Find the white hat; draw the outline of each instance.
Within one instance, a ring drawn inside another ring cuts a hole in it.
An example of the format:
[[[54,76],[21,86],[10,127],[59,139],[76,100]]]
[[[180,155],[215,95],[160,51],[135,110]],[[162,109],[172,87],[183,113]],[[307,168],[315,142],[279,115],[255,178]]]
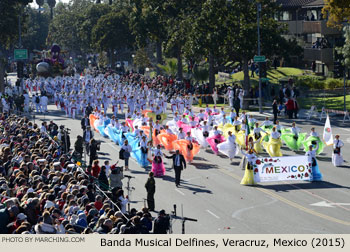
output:
[[[52,207],[54,207],[54,203],[50,201],[47,201],[44,207],[45,209],[49,208],[48,209]]]
[[[16,220],[20,220],[20,221],[28,219],[27,218],[27,216],[25,214],[21,213],[19,213],[16,218],[18,219]]]
[[[59,162],[55,162],[54,161],[53,166],[58,166],[62,164]]]
[[[45,162],[47,160],[45,159],[38,159],[38,162]]]
[[[58,176],[54,176],[52,179],[52,180],[55,184],[60,178]]]
[[[33,188],[29,188],[27,191],[27,193],[33,193],[34,191],[34,189]]]
[[[62,190],[66,190],[66,186],[65,185],[61,185],[60,188]]]

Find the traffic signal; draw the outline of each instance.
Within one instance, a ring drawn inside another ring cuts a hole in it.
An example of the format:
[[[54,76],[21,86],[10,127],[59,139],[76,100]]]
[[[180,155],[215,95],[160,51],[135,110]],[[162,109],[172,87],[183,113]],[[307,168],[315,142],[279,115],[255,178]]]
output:
[[[17,77],[19,78],[23,78],[24,72],[24,63],[22,61],[18,61],[17,64]]]
[[[334,68],[333,73],[335,78],[339,78],[343,76],[344,68],[341,62],[338,60],[339,61],[335,61],[334,64]]]
[[[260,73],[260,77],[263,78],[267,78],[267,67],[266,62],[262,62],[258,64],[260,64],[260,70],[259,68]]]

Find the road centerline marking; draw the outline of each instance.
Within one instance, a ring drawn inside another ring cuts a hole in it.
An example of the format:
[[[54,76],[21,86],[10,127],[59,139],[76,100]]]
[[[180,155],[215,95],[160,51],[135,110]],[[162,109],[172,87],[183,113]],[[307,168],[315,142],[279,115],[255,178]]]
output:
[[[174,190],[176,191],[182,195],[184,196],[185,194],[181,191],[177,189]]]
[[[209,210],[206,210],[207,212],[213,216],[218,219],[219,219],[221,218]]]

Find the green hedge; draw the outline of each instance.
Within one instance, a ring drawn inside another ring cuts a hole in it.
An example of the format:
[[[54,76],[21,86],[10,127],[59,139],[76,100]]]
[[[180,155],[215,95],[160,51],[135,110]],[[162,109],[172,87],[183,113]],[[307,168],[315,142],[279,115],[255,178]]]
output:
[[[322,77],[312,76],[299,76],[301,77],[296,77],[295,82],[295,83],[298,87],[310,89],[324,89],[324,81]]]
[[[343,80],[341,79],[327,78],[315,76],[299,76],[301,77],[296,77],[295,82],[295,84],[299,87],[309,89],[330,89],[330,90],[343,87]],[[349,83],[348,81],[347,85],[348,87]]]
[[[337,88],[342,88],[344,86],[343,82],[344,81],[340,79],[336,79],[330,78],[325,81],[325,88],[328,89],[332,89],[330,90]]]

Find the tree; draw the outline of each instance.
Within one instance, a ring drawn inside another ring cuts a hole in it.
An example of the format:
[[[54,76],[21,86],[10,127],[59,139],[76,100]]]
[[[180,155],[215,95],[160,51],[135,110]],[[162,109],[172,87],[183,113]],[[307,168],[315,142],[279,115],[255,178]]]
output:
[[[145,49],[146,48],[141,48],[136,51],[135,56],[133,60],[133,64],[140,70],[142,70],[141,73],[147,66],[148,68],[151,64],[150,60]]]
[[[224,55],[227,55],[227,61],[239,61],[242,63],[244,75],[243,88],[245,92],[245,97],[249,97],[250,81],[248,63],[257,53],[257,6],[255,1],[239,0],[232,0],[230,3],[227,19],[225,22],[225,26],[227,29],[227,35],[225,38]],[[261,5],[260,22],[261,46],[261,53],[267,56],[271,56],[275,55],[275,50],[280,46],[278,46],[283,39],[282,34],[284,33],[285,27],[274,19],[273,13],[278,12],[278,6],[274,1],[266,0],[259,1]],[[246,99],[242,107],[248,108],[249,104]]]
[[[227,30],[224,24],[227,14],[228,16],[227,0],[219,0],[215,1],[207,0],[206,1],[196,0],[193,7],[193,11],[199,6],[198,10],[190,12],[186,19],[187,27],[191,27],[186,35],[188,39],[185,42],[184,48],[187,57],[194,59],[196,62],[200,62],[204,58],[208,58],[209,66],[209,70],[208,74],[209,80],[209,91],[211,92],[215,85],[215,64],[223,57],[222,52],[222,47],[224,44],[224,39],[227,33]],[[195,68],[195,72],[199,70]],[[198,72],[194,74],[197,76]]]
[[[154,42],[156,45],[156,54],[157,64],[163,64],[162,47],[162,43],[166,38],[166,25],[164,21],[158,12],[158,7],[162,1],[135,0],[132,0],[133,6],[130,17],[130,21],[131,29],[135,37],[137,44],[138,48],[143,48],[150,42]],[[159,74],[159,69],[157,66],[157,74]]]
[[[322,10],[322,13],[324,17],[328,17],[327,26],[334,27],[338,28],[339,30],[342,26],[342,22],[350,22],[350,7],[349,0],[324,0],[325,4]]]
[[[22,34],[22,42],[24,47],[30,51],[34,49],[43,50],[46,46],[46,40],[48,33],[49,26],[50,20],[50,14],[46,11],[40,13],[36,10],[28,6],[26,10],[27,19],[24,25],[24,31]]]
[[[77,54],[82,54],[90,50],[89,40],[87,40],[81,32],[82,26],[86,20],[85,16],[85,12],[91,5],[95,5],[89,0],[76,0],[66,4],[59,2],[55,8],[55,14],[50,24],[49,29],[49,33],[47,39],[47,44],[51,46],[54,42],[58,44],[63,48]],[[91,29],[93,27],[88,27]]]
[[[81,16],[84,18],[81,18],[82,22],[77,28],[80,39],[81,39],[84,50],[85,51],[92,51],[93,49],[92,38],[92,31],[101,16],[105,15],[111,11],[109,6],[106,4],[101,4],[95,5],[91,4],[84,8],[81,12]]]
[[[206,65],[202,66],[195,66],[193,70],[193,78],[198,82],[203,82],[208,80],[209,78],[209,73],[208,66]]]
[[[337,53],[341,55],[343,59],[341,63],[342,63],[343,66],[348,69],[350,68],[350,27],[348,26],[346,26],[343,28],[344,32],[345,42],[343,47],[336,47]]]
[[[0,22],[0,29],[1,33],[0,40],[0,92],[4,92],[4,67],[6,59],[6,49],[9,49],[12,44],[18,36],[18,26],[13,24],[18,24],[18,16],[21,15],[24,6],[25,6],[32,2],[32,0],[0,0],[0,11],[1,15]],[[23,18],[22,21],[23,24]]]
[[[114,50],[122,50],[126,48],[132,48],[134,44],[134,37],[131,32],[129,28],[128,17],[127,11],[122,10],[118,12],[112,12],[105,15],[100,18],[97,23],[94,27],[92,31],[92,41],[94,48],[100,51],[100,52],[104,51],[109,52],[111,60],[111,66],[114,67]]]
[[[182,62],[183,56],[183,46],[186,39],[184,35],[189,27],[187,26],[186,17],[191,11],[195,5],[191,1],[185,0],[172,0],[168,1],[158,0],[144,0],[146,5],[151,9],[159,20],[160,23],[163,24],[166,29],[166,38],[164,42],[165,49],[171,56],[175,56],[177,59],[177,68],[178,66],[177,74],[177,78],[181,80],[183,79],[183,66]],[[196,6],[197,8],[201,6]]]
[[[162,70],[163,74],[170,76],[176,76],[178,68],[177,63],[178,65],[178,63],[177,59],[173,58],[167,58],[164,65],[158,64],[158,67]]]

